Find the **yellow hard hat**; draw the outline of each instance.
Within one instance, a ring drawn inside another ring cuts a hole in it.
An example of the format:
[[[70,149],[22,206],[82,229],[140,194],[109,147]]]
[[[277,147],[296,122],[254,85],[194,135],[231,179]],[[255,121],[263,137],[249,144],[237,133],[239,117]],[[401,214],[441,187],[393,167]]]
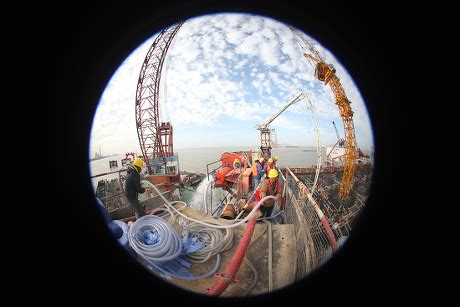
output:
[[[278,159],[278,157],[276,155],[273,160],[276,162]]]
[[[269,158],[268,163],[273,163],[273,159],[271,158]]]
[[[271,169],[269,172],[268,177],[271,178],[276,178],[278,175],[278,173],[276,169]]]
[[[141,170],[143,167],[144,163],[142,159],[138,157],[136,157],[133,163],[135,167],[136,166],[139,167]]]

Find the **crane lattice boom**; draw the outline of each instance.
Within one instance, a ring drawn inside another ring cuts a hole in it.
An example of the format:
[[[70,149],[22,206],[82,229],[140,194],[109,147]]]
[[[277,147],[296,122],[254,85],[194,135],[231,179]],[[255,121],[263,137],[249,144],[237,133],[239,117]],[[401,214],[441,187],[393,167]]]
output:
[[[342,199],[346,198],[351,190],[353,183],[356,159],[356,145],[353,118],[353,112],[351,108],[350,103],[342,86],[338,77],[336,76],[334,66],[326,64],[317,51],[309,41],[297,29],[290,27],[294,34],[300,39],[301,43],[300,45],[303,51],[305,58],[315,66],[315,75],[318,80],[322,81],[325,85],[329,84],[334,96],[344,125],[345,139],[345,149],[344,172],[340,189],[340,196]],[[307,54],[305,49],[307,49],[311,52]]]
[[[300,92],[269,119],[263,124],[257,126],[257,129],[260,130],[260,140],[261,146],[260,148],[264,157],[270,157],[270,151],[272,148],[273,141],[271,138],[271,134],[272,130],[268,126],[283,112],[289,107],[304,98],[305,98],[304,93]]]
[[[257,127],[260,131],[260,129],[265,129],[283,112],[290,106],[297,102],[303,98],[303,94],[302,92],[298,94],[292,99],[275,114],[269,119],[264,123],[260,125]]]
[[[140,147],[144,158],[147,162],[151,158],[161,158],[166,164],[166,157],[174,155],[173,150],[173,131],[172,126],[169,122],[165,123],[160,123],[159,114],[159,93],[162,68],[169,47],[175,35],[184,22],[184,21],[164,30],[156,37],[145,58],[139,76],[136,92],[135,110],[136,124]],[[150,173],[152,173],[151,165],[147,164]]]

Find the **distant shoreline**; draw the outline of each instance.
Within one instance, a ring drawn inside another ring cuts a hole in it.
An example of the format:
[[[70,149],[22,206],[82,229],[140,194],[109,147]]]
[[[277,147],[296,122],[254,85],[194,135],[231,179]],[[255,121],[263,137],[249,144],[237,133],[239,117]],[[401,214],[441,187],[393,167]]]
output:
[[[212,149],[227,148],[259,148],[260,146],[261,145],[247,146],[241,145],[243,146],[220,146],[208,147],[196,147],[178,148],[174,149],[176,150],[195,149],[207,149],[214,148]],[[280,146],[274,147],[271,149],[284,148],[314,148],[314,146],[303,146],[291,145],[287,145],[285,146]]]

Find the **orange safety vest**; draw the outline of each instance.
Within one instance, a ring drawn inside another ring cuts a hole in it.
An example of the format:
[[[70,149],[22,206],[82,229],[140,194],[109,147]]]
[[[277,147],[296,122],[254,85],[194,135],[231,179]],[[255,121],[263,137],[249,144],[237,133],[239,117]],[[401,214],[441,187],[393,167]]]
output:
[[[258,174],[257,167],[257,163],[254,163],[252,166],[252,173],[253,177],[257,176]]]

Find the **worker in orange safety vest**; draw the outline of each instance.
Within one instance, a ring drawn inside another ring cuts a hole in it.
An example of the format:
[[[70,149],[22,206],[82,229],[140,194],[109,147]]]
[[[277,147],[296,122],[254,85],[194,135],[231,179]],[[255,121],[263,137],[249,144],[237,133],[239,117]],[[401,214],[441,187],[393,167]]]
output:
[[[275,202],[281,200],[282,195],[281,184],[278,178],[278,173],[276,169],[272,169],[269,174],[269,179],[262,179],[263,181],[258,189],[254,192],[255,194],[253,200],[243,207],[244,204],[239,205],[238,209],[239,211],[243,210],[247,213],[253,210],[255,206],[263,197],[268,196],[275,196],[275,199],[269,199],[265,201],[259,207],[258,217],[266,216],[267,217],[271,216],[274,206]]]
[[[278,171],[275,169],[271,169],[268,174],[268,179],[264,180],[260,187],[260,200],[266,196],[275,196],[275,199],[269,199],[265,201],[259,208],[263,215],[263,216],[270,217],[272,213],[275,203],[280,201],[282,195],[281,184],[278,177]]]

